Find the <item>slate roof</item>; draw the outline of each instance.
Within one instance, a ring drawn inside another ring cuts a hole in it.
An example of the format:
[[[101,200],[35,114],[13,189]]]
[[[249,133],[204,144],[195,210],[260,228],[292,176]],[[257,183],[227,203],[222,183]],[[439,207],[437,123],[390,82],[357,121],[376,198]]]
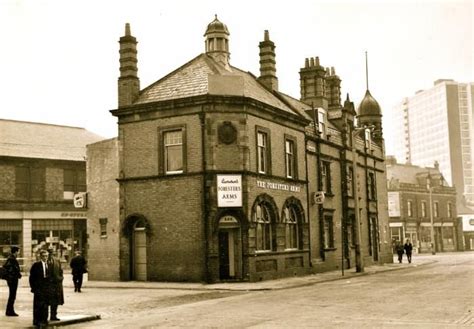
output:
[[[141,91],[138,98],[133,104],[143,104],[152,102],[169,100],[209,94],[215,94],[233,96],[245,96],[259,101],[293,114],[301,114],[294,110],[279,99],[258,82],[255,76],[248,72],[243,71],[230,65],[230,71],[207,55],[203,53],[199,55],[187,63]],[[220,76],[226,78],[229,82],[232,78],[236,79],[230,88],[223,83],[218,86],[212,86],[213,81],[219,82],[214,78]]]
[[[413,165],[403,164],[393,164],[391,165],[387,165],[387,180],[396,179],[401,183],[414,184],[418,185],[417,175],[429,173],[432,177],[440,177],[441,175],[439,169],[433,168],[425,168]]]
[[[83,128],[22,121],[8,120],[0,119],[0,156],[35,158],[80,161],[84,161],[86,153],[86,145],[103,139],[105,138],[88,131]]]

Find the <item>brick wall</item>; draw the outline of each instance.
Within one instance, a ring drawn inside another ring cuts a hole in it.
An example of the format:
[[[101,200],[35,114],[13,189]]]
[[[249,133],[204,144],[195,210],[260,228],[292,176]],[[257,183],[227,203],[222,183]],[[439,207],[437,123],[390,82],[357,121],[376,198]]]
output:
[[[116,179],[119,173],[118,160],[118,143],[116,139],[111,139],[92,144],[87,147],[87,159],[88,213],[87,227],[88,239],[88,249],[89,279],[94,280],[101,280],[116,281],[120,280],[120,276],[119,233],[121,229],[119,214],[119,185]],[[107,232],[106,236],[101,236],[100,218],[107,218]]]

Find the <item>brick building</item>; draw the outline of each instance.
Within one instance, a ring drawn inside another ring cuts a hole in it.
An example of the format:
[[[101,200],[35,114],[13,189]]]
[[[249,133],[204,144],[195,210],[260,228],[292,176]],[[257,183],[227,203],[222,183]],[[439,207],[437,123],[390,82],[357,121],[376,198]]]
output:
[[[356,112],[349,96],[342,106],[340,98],[340,80],[334,70],[321,67],[318,58],[307,59],[301,71],[301,101],[278,91],[275,46],[266,30],[260,45],[260,77],[232,66],[229,61],[229,30],[217,18],[207,26],[205,34],[205,52],[141,91],[138,76],[136,41],[127,23],[125,35],[120,38],[120,77],[118,81],[118,109],[110,112],[119,119],[119,139],[89,146],[88,182],[96,185],[89,187],[90,198],[89,253],[91,278],[102,279],[184,281],[262,280],[392,261],[388,228],[386,182],[380,107],[368,91],[359,108],[359,123],[373,127],[373,131],[353,126]],[[101,204],[113,203],[116,195],[118,199],[117,208],[102,210]],[[107,177],[99,180],[99,172],[107,172]],[[114,172],[118,183],[113,183]],[[101,148],[107,151],[99,155]]]
[[[462,229],[461,222],[457,219],[456,196],[456,188],[448,186],[436,163],[434,167],[422,167],[406,164],[398,164],[394,157],[388,157],[387,162],[387,171],[389,204],[390,227],[392,240],[404,241],[408,237],[418,252],[432,252],[432,233],[435,241],[435,251],[453,251],[462,250]]]
[[[21,256],[27,268],[40,248],[52,247],[58,251],[58,256],[64,261],[68,259],[76,248],[86,251],[86,210],[75,208],[73,204],[73,194],[86,191],[86,145],[102,138],[82,128],[9,120],[0,120],[0,246],[3,257],[9,253],[11,244],[21,247]]]

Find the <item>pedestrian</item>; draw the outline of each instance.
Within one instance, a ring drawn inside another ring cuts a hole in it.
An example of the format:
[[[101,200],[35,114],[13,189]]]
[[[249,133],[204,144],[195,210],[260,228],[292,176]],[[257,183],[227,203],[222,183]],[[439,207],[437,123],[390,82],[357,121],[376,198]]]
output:
[[[75,256],[71,259],[70,266],[72,270],[72,279],[74,284],[75,290],[73,291],[81,293],[81,290],[83,279],[83,274],[88,272],[87,271],[87,262],[83,255],[82,257],[81,251],[77,250],[75,253]]]
[[[19,264],[17,259],[19,252],[20,248],[16,246],[11,246],[11,252],[3,266],[6,271],[6,278],[9,289],[9,296],[6,308],[6,316],[18,316],[14,309],[14,305],[16,298],[17,291],[19,279],[22,277],[21,272]]]
[[[398,259],[399,263],[402,263],[403,256],[404,252],[404,248],[400,241],[398,239],[396,242],[396,251],[398,255]]]
[[[404,249],[407,256],[408,262],[411,263],[412,257],[412,251],[413,247],[409,239],[406,239],[406,241],[404,245]]]
[[[33,301],[33,325],[37,327],[46,327],[48,323],[47,319],[48,317],[48,293],[49,285],[48,283],[49,271],[47,262],[48,258],[48,252],[45,250],[41,250],[40,255],[40,260],[34,263],[30,269],[29,282],[31,288],[31,292],[34,294]]]
[[[48,285],[48,300],[50,307],[50,321],[57,321],[61,320],[57,317],[57,312],[58,306],[64,304],[63,285],[63,272],[60,261],[54,254],[54,249],[51,248],[47,250],[49,254],[48,259],[49,276]]]

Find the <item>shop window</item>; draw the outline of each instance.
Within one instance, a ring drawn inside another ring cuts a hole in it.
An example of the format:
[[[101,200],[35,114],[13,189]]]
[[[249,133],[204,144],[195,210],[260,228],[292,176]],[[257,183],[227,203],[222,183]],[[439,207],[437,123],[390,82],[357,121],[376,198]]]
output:
[[[330,215],[325,215],[324,218],[324,230],[323,234],[324,234],[323,238],[324,244],[324,248],[327,249],[334,248],[334,236],[333,221],[333,217]]]
[[[45,194],[44,190],[45,186],[45,172],[44,168],[38,168],[32,167],[23,166],[19,167],[16,167],[15,176],[15,194],[16,198],[26,200],[44,200]]]
[[[64,191],[64,199],[73,199],[74,195],[79,192],[86,192],[86,171],[79,169],[64,169],[63,171]]]
[[[296,171],[296,167],[297,163],[296,158],[295,140],[288,137],[286,138],[285,139],[285,155],[286,173],[286,177],[289,178],[297,178]]]
[[[11,248],[13,245],[21,247],[22,243],[22,220],[10,220],[0,220],[0,257],[6,257],[10,254]]]
[[[66,262],[71,257],[75,247],[75,242],[73,238],[74,228],[74,220],[70,219],[36,219],[32,221],[32,252],[34,256],[39,250],[51,247],[56,251],[57,257]]]
[[[285,229],[286,245],[286,249],[297,249],[300,247],[299,240],[299,232],[300,228],[298,226],[298,218],[294,207],[289,205],[284,208],[283,214],[284,216]]]
[[[276,249],[275,234],[275,230],[274,225],[271,218],[270,209],[269,205],[264,202],[260,202],[262,203],[257,204],[254,211],[254,216],[255,228],[256,250],[259,251],[271,251]]]
[[[322,187],[322,191],[326,193],[327,194],[332,194],[331,179],[331,163],[327,161],[322,161],[321,170]]]
[[[270,174],[270,149],[269,132],[262,128],[258,128],[257,133],[257,169],[258,173],[266,174]]]
[[[106,218],[101,218],[99,219],[100,227],[100,234],[101,238],[106,238],[107,236],[107,225],[108,219]]]

